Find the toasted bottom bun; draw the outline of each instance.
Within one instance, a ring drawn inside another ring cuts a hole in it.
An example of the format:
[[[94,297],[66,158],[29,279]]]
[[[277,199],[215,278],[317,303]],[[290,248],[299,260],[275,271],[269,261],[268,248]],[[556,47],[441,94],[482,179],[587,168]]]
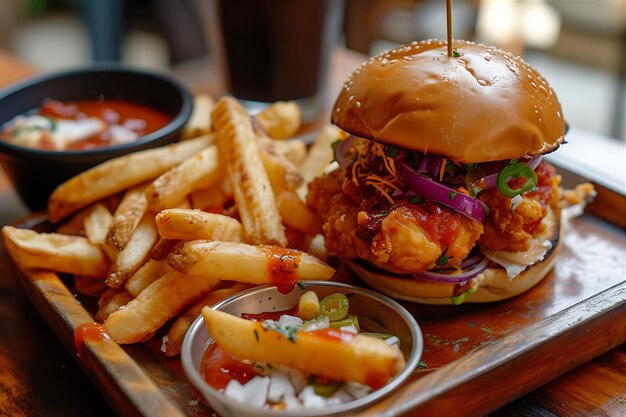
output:
[[[562,245],[560,221],[558,216],[550,212],[544,221],[546,226],[543,232],[534,239],[551,240],[552,246],[543,260],[528,267],[523,272],[511,279],[507,275],[506,270],[498,265],[491,266],[475,278],[479,288],[474,294],[468,294],[464,302],[476,303],[493,302],[509,298],[526,291],[538,283],[550,272],[557,254]],[[402,277],[372,269],[362,263],[348,260],[348,264],[359,277],[373,288],[393,298],[416,302],[424,304],[439,305],[453,304],[451,299],[454,295],[455,285]]]

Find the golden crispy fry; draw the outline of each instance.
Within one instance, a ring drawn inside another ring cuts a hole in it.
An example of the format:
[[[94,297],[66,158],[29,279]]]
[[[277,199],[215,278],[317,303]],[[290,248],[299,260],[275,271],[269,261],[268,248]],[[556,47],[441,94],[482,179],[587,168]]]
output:
[[[243,283],[236,283],[232,287],[219,289],[207,292],[204,296],[190,306],[178,317],[169,330],[167,337],[167,342],[165,345],[165,355],[171,357],[180,353],[181,348],[184,337],[188,329],[200,314],[201,310],[204,306],[210,306],[250,287],[251,286]]]
[[[223,207],[226,201],[224,194],[222,193],[220,185],[216,185],[209,187],[192,191],[189,195],[191,202],[191,208],[196,209],[200,209],[209,212],[220,213],[223,211]]]
[[[76,176],[57,187],[50,197],[48,204],[48,213],[50,220],[54,223],[83,207],[98,200],[144,182],[152,180],[179,163],[212,143],[213,139],[212,135],[207,135],[202,137],[163,147],[136,152],[107,161]]]
[[[172,250],[179,242],[178,240],[174,240],[159,238],[157,242],[153,248],[151,254],[151,258],[157,260],[161,260],[166,259],[169,254]]]
[[[101,323],[105,321],[112,313],[118,310],[124,306],[133,299],[133,296],[124,290],[120,290],[114,294],[114,295],[107,299],[105,303],[99,303],[99,308],[94,317],[96,321]]]
[[[125,248],[139,223],[147,209],[147,201],[144,194],[147,185],[141,185],[127,191],[115,211],[112,222],[105,240],[105,244],[114,250],[121,251]]]
[[[302,185],[303,181],[296,167],[289,161],[285,158],[277,154],[272,154],[265,150],[261,150],[261,158],[274,193],[278,193],[282,191],[292,190],[296,189]]]
[[[267,174],[264,169],[249,116],[237,101],[231,98],[225,97],[219,100],[212,114],[214,128],[216,133],[221,160],[225,162],[242,222],[246,237],[251,242],[259,244],[276,244],[284,246],[288,243],[286,238]]]
[[[168,258],[169,265],[178,271],[190,274],[199,274],[217,279],[234,281],[260,285],[265,284],[276,284],[295,285],[298,280],[326,280],[331,278],[335,270],[316,258],[306,253],[291,249],[286,249],[276,246],[261,245],[256,246],[240,243],[196,240],[183,243],[175,248]]]
[[[295,101],[290,101],[286,102],[280,101],[274,103],[267,107],[255,116],[255,118],[272,139],[285,139],[293,136],[300,128],[302,121],[302,113],[298,105]]]
[[[78,212],[72,217],[62,224],[56,229],[56,233],[67,235],[80,236],[85,236],[84,223],[85,218],[89,212],[89,208]]]
[[[84,237],[63,235],[55,233],[38,233],[32,230],[20,229],[10,226],[3,226],[2,231],[5,244],[12,258],[21,266],[28,268],[38,268],[93,277],[105,277],[109,267],[109,262],[102,252],[97,246],[93,245]]]
[[[353,381],[379,388],[404,368],[405,362],[402,352],[398,349],[386,344],[383,340],[358,334],[342,333],[342,342],[313,332],[298,332],[293,340],[288,339],[281,333],[264,328],[261,322],[255,322],[239,318],[226,313],[205,307],[202,312],[206,327],[217,343],[224,351],[237,358],[282,365],[299,370],[307,374],[314,374],[340,381]]]
[[[104,323],[112,339],[121,344],[133,343],[144,340],[148,336],[152,334],[171,318],[192,302],[219,284],[219,280],[204,276],[186,276],[176,271],[172,271],[152,283],[122,309],[111,314]]]
[[[123,285],[126,281],[148,258],[153,247],[158,239],[158,231],[151,214],[146,214],[141,220],[123,251],[120,252],[112,265],[106,282],[110,287],[118,288]]]
[[[124,287],[129,293],[135,297],[149,285],[172,270],[165,259],[159,260],[150,259],[136,271],[125,283]]]
[[[300,172],[304,180],[305,184],[307,184],[322,173],[334,158],[332,146],[332,143],[344,136],[344,132],[332,125],[327,125],[322,130],[314,143],[311,147],[306,158],[300,167]]]
[[[101,295],[107,288],[107,287],[103,278],[97,278],[81,275],[74,275],[74,287],[77,293],[90,297],[97,297]]]
[[[277,205],[284,223],[289,226],[310,236],[314,236],[321,233],[321,225],[319,220],[315,214],[310,210],[304,201],[294,192],[282,192],[277,199]]]
[[[204,134],[208,134],[211,130],[211,112],[215,104],[213,99],[209,96],[204,94],[195,95],[192,115],[184,127],[182,134],[182,139],[189,139],[197,137]]]
[[[179,165],[166,172],[156,179],[146,190],[145,195],[148,201],[149,208],[154,212],[158,212],[169,208],[173,208],[191,192],[196,189],[208,187],[215,184],[221,176],[218,163],[218,156],[216,147],[212,145],[187,159]]]
[[[101,204],[95,204],[87,213],[84,219],[84,228],[87,239],[94,245],[103,245],[113,222],[113,217],[107,208]]]
[[[160,212],[155,218],[159,232],[162,238],[168,239],[195,240],[199,239],[241,242],[242,238],[242,230],[241,223],[235,219],[227,216],[196,210],[171,209]]]
[[[289,140],[287,141],[272,141],[274,151],[283,156],[289,161],[296,166],[299,166],[305,159],[307,154],[307,150],[306,146],[303,141],[297,140]]]

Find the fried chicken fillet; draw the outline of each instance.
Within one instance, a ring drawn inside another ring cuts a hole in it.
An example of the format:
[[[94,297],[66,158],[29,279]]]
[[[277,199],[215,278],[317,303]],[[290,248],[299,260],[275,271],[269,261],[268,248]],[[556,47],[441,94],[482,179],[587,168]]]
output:
[[[375,215],[364,211],[348,190],[351,182],[345,180],[342,170],[336,170],[309,183],[308,204],[323,222],[323,231],[329,253],[334,256],[351,259],[359,258],[388,271],[401,274],[416,274],[438,266],[459,267],[462,260],[467,257],[476,244],[488,250],[522,251],[529,249],[532,236],[540,231],[542,218],[547,214],[548,207],[558,201],[558,178],[553,167],[544,162],[537,169],[539,180],[536,189],[524,196],[515,210],[511,210],[511,199],[501,194],[497,189],[487,190],[480,194],[480,198],[489,208],[490,215],[484,225],[439,204],[427,201],[419,204],[402,201]]]

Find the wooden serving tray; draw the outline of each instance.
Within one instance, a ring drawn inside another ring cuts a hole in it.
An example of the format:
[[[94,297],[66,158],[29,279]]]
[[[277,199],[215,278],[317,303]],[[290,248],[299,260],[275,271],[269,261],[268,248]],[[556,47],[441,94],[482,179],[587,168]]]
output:
[[[569,370],[626,342],[626,235],[623,230],[595,217],[584,216],[571,222],[566,230],[563,247],[552,272],[533,289],[512,299],[490,304],[451,306],[427,306],[403,303],[416,318],[424,333],[425,347],[423,359],[429,368],[418,370],[406,385],[379,403],[357,414],[367,416],[397,416],[406,414],[458,416],[483,415],[544,384]],[[160,351],[162,332],[145,343],[121,347],[109,339],[86,342],[79,355],[73,339],[74,330],[83,323],[94,322],[91,314],[95,309],[95,300],[78,297],[72,292],[71,281],[47,271],[18,271],[18,280],[34,304],[68,350],[73,353],[84,370],[119,414],[126,416],[209,416],[213,414],[200,395],[185,379],[178,359],[166,358]],[[44,214],[33,214],[15,225],[43,231],[52,230]],[[360,284],[343,264],[339,266],[337,278]],[[626,197],[615,194],[621,208],[625,207]],[[602,207],[592,207],[597,216],[603,213]]]

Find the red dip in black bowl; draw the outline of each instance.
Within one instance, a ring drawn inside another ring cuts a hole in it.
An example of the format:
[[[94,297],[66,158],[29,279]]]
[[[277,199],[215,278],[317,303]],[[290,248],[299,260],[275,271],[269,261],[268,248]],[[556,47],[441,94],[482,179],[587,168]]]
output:
[[[109,159],[136,151],[165,145],[176,140],[191,114],[193,100],[191,94],[179,83],[167,76],[118,66],[106,65],[36,77],[11,86],[0,92],[0,130],[0,163],[23,201],[32,211],[45,208],[48,197],[56,186],[79,173]],[[90,125],[94,135],[77,141],[70,141],[68,146],[55,135],[56,142],[50,142],[51,135],[42,140],[39,125],[49,124],[51,128],[57,128],[59,120],[50,118],[50,112],[62,114],[67,112],[61,119],[63,126],[73,132],[76,126],[66,126],[67,120],[79,120],[79,124]],[[17,133],[23,142],[10,140],[15,133],[9,130],[16,116],[27,116],[40,113],[44,120],[34,121],[35,129],[28,128]],[[117,140],[112,140],[110,133],[96,132],[94,115],[103,118],[106,127],[115,126]],[[128,113],[139,108],[139,115]],[[151,121],[146,120],[147,113],[153,116]]]

